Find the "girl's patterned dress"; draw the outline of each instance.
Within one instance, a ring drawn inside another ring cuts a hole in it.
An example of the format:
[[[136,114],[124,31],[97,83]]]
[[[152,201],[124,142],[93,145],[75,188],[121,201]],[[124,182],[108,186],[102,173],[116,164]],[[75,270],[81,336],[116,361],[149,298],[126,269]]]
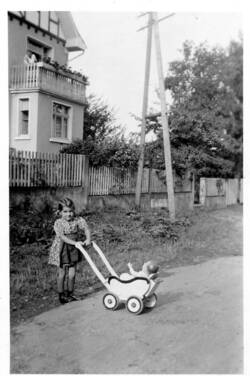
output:
[[[55,221],[54,228],[56,235],[50,250],[48,263],[60,267],[64,264],[72,265],[81,260],[81,255],[77,248],[64,242],[61,238],[61,235],[64,235],[73,240],[78,241],[78,236],[79,230],[83,230],[88,228],[86,221],[81,217],[76,217],[70,221],[61,218]]]

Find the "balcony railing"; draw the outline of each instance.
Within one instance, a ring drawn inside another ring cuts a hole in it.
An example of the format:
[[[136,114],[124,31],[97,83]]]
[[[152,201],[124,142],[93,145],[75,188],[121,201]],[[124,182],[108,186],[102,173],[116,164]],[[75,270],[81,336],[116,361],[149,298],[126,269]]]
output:
[[[42,63],[36,63],[38,64],[12,66],[10,74],[10,90],[24,90],[38,89],[57,95],[83,103],[85,102],[85,95],[86,83],[70,74],[64,74],[57,71],[52,68],[48,68],[46,64]]]

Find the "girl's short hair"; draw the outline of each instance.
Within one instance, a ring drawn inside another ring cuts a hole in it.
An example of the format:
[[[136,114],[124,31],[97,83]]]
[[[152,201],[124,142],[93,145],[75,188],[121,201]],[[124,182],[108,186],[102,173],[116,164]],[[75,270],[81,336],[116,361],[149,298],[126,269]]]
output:
[[[58,206],[57,213],[59,214],[63,209],[63,207],[67,207],[73,210],[75,210],[75,206],[72,200],[71,199],[66,197],[66,198],[63,199],[59,201]]]

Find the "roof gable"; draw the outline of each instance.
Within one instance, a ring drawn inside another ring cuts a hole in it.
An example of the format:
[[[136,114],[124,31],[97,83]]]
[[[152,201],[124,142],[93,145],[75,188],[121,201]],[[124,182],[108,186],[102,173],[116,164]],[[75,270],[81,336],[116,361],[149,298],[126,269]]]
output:
[[[84,51],[87,47],[77,28],[75,24],[72,16],[70,12],[58,11],[60,12],[55,12],[59,18],[61,27],[66,41],[66,48],[70,51]]]

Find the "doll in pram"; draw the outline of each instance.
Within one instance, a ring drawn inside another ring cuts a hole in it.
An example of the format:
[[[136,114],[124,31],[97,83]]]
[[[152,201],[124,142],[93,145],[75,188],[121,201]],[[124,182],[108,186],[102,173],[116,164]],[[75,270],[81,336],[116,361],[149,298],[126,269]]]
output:
[[[107,278],[104,277],[94,263],[87,252],[79,242],[75,245],[81,252],[96,275],[108,291],[103,298],[103,303],[106,309],[115,311],[121,303],[125,303],[126,307],[128,311],[137,315],[141,313],[145,307],[148,308],[154,308],[157,302],[157,297],[155,291],[161,281],[158,278],[158,269],[156,265],[153,265],[152,261],[144,264],[141,272],[135,272],[133,269],[131,264],[128,264],[130,273],[123,273],[119,277],[111,266],[101,250],[94,241],[92,242],[92,246],[99,255],[111,275]]]

